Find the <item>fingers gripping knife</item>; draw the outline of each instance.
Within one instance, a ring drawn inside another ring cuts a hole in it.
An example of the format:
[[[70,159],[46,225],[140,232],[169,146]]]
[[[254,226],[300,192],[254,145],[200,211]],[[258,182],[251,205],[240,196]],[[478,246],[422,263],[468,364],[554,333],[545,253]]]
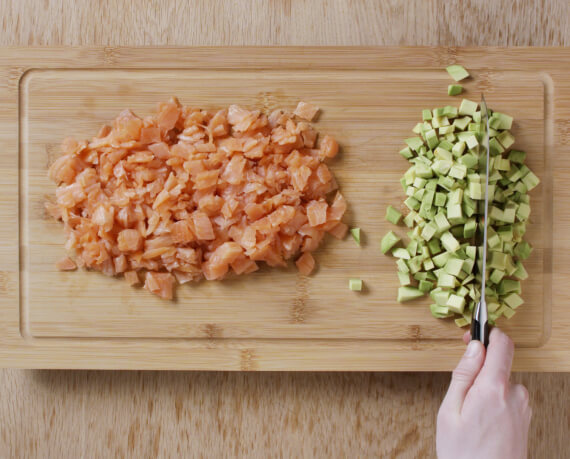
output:
[[[480,299],[473,311],[473,315],[471,325],[471,336],[472,340],[479,340],[487,347],[489,339],[489,334],[488,311],[485,298],[486,278],[487,246],[488,206],[489,198],[488,194],[489,186],[489,166],[490,158],[489,135],[489,123],[487,106],[483,95],[480,106],[481,104],[481,121],[485,128],[484,138],[486,153],[480,160],[485,160],[485,196],[484,207],[482,261],[481,266],[481,294]],[[482,165],[482,161],[480,161],[480,166]]]

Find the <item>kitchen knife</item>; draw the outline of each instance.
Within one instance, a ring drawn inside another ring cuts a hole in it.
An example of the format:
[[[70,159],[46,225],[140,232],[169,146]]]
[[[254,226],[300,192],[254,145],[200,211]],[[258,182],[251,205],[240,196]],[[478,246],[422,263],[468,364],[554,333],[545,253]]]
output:
[[[473,311],[471,326],[471,336],[472,340],[479,340],[487,347],[489,339],[489,334],[488,311],[485,298],[486,278],[487,246],[487,233],[489,193],[489,166],[490,158],[489,135],[489,123],[487,106],[485,101],[484,94],[480,104],[481,110],[481,122],[484,127],[484,136],[483,134],[484,147],[486,150],[485,154],[481,156],[480,167],[482,166],[482,162],[484,159],[485,175],[485,194],[484,207],[482,260],[481,267],[481,294],[480,299]]]

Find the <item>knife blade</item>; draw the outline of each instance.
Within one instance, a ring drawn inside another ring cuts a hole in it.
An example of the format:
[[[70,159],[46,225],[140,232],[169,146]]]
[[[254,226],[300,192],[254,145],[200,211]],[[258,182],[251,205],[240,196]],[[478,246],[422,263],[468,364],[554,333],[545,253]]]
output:
[[[490,154],[489,123],[487,105],[483,94],[480,105],[481,109],[481,121],[485,130],[483,138],[486,151],[485,155],[480,158],[485,160],[485,196],[484,207],[482,260],[481,267],[481,292],[480,299],[473,311],[471,326],[471,339],[480,341],[487,347],[489,339],[489,334],[488,311],[485,297],[486,279],[487,245],[487,232],[489,193],[489,170]]]

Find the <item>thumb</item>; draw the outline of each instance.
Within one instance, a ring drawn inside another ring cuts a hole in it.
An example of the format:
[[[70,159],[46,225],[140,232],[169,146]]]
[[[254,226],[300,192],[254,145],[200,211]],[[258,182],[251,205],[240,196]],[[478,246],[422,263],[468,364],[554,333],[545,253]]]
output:
[[[482,367],[484,361],[485,351],[484,347],[480,341],[473,340],[470,341],[464,354],[457,366],[453,372],[451,382],[447,393],[442,405],[447,405],[447,408],[458,412],[461,411],[462,405],[467,393],[473,384]]]

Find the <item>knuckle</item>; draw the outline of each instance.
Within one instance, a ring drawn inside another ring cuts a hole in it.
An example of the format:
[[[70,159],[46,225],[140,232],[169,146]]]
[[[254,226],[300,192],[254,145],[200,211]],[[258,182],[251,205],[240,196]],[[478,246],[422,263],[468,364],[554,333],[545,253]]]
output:
[[[472,377],[472,371],[468,366],[460,364],[453,370],[452,375],[452,380],[459,381],[467,381],[471,379]]]
[[[520,384],[515,384],[514,389],[520,401],[522,401],[524,405],[528,405],[529,399],[529,393],[527,389],[524,385]]]

